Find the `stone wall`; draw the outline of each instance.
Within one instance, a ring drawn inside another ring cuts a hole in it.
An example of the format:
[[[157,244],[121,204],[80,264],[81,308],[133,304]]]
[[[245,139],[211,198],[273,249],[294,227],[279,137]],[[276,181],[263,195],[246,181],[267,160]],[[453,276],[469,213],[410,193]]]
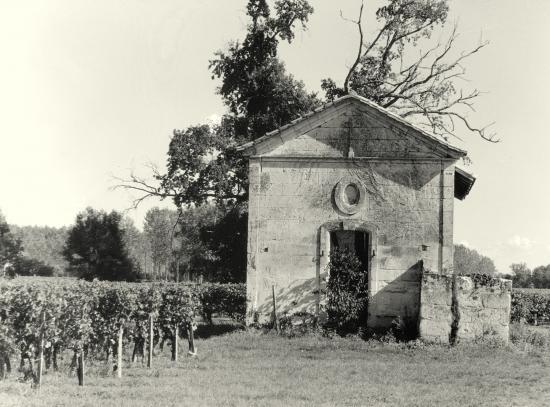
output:
[[[478,281],[466,276],[451,276],[434,273],[424,272],[422,276],[420,303],[419,328],[420,335],[424,340],[448,343],[450,339],[453,322],[456,328],[456,340],[461,341],[468,341],[487,336],[496,337],[504,342],[508,342],[512,281],[503,279],[495,278],[484,281]]]

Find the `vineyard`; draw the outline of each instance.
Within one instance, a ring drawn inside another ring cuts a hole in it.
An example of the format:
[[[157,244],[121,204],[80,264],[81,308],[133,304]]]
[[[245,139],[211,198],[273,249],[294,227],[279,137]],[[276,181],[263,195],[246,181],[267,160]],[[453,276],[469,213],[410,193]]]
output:
[[[151,367],[154,357],[169,343],[172,361],[178,359],[178,339],[188,340],[190,356],[195,354],[194,331],[198,323],[211,324],[214,316],[220,316],[244,322],[246,289],[244,284],[121,283],[56,279],[26,279],[0,280],[0,379],[6,377],[13,369],[13,362],[17,361],[19,369],[27,379],[40,386],[42,374],[46,369],[58,370],[59,357],[63,354],[72,354],[70,369],[76,372],[79,384],[83,386],[85,378],[85,366],[90,362],[104,363],[111,367],[118,377],[122,377],[123,355],[127,354],[132,362],[140,361]],[[514,289],[512,296],[511,321],[533,325],[550,323],[550,290]]]
[[[172,360],[177,360],[178,338],[186,337],[189,342],[189,354],[195,354],[193,334],[198,319],[211,321],[214,314],[222,315],[241,320],[245,311],[245,285],[231,284],[209,284],[199,285],[164,283],[118,283],[71,281],[64,282],[39,280],[34,282],[13,280],[0,282],[0,379],[12,370],[11,360],[15,355],[19,356],[20,369],[38,385],[44,369],[58,369],[58,355],[68,350],[74,352],[71,367],[77,370],[80,385],[84,383],[85,359],[99,359],[113,364],[118,376],[122,374],[123,347],[133,347],[132,360],[145,359],[147,350],[147,364],[151,367],[154,347],[163,347],[166,341],[172,345]]]
[[[531,325],[550,324],[550,289],[529,289],[519,288],[512,291],[511,314],[511,321],[516,322],[525,322]]]

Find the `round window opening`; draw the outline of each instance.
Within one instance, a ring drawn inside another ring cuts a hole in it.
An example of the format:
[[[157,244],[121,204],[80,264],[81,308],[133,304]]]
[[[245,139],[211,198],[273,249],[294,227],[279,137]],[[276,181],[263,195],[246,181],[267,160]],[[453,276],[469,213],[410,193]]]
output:
[[[356,184],[351,183],[346,186],[344,192],[345,198],[347,202],[345,202],[349,205],[357,205],[359,201],[360,197],[360,192]]]
[[[366,192],[364,187],[355,177],[344,177],[336,184],[334,192],[334,200],[338,209],[345,214],[352,215],[363,209],[366,197]]]

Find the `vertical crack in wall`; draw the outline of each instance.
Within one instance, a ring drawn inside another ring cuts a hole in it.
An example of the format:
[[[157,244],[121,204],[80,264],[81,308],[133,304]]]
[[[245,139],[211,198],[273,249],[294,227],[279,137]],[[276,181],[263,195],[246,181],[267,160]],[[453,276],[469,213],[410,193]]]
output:
[[[452,292],[451,301],[451,315],[452,313],[451,330],[449,336],[449,342],[452,347],[458,343],[458,332],[460,321],[460,310],[458,300],[458,292],[457,275],[453,273],[451,284],[451,294]]]

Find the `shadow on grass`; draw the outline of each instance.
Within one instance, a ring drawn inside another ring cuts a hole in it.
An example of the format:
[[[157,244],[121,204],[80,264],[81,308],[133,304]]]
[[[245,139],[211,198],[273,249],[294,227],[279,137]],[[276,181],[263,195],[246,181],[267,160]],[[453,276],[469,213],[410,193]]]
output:
[[[241,323],[228,319],[218,320],[214,319],[214,324],[203,323],[199,324],[194,334],[196,338],[203,339],[207,339],[214,336],[219,336],[245,329],[245,326]]]

